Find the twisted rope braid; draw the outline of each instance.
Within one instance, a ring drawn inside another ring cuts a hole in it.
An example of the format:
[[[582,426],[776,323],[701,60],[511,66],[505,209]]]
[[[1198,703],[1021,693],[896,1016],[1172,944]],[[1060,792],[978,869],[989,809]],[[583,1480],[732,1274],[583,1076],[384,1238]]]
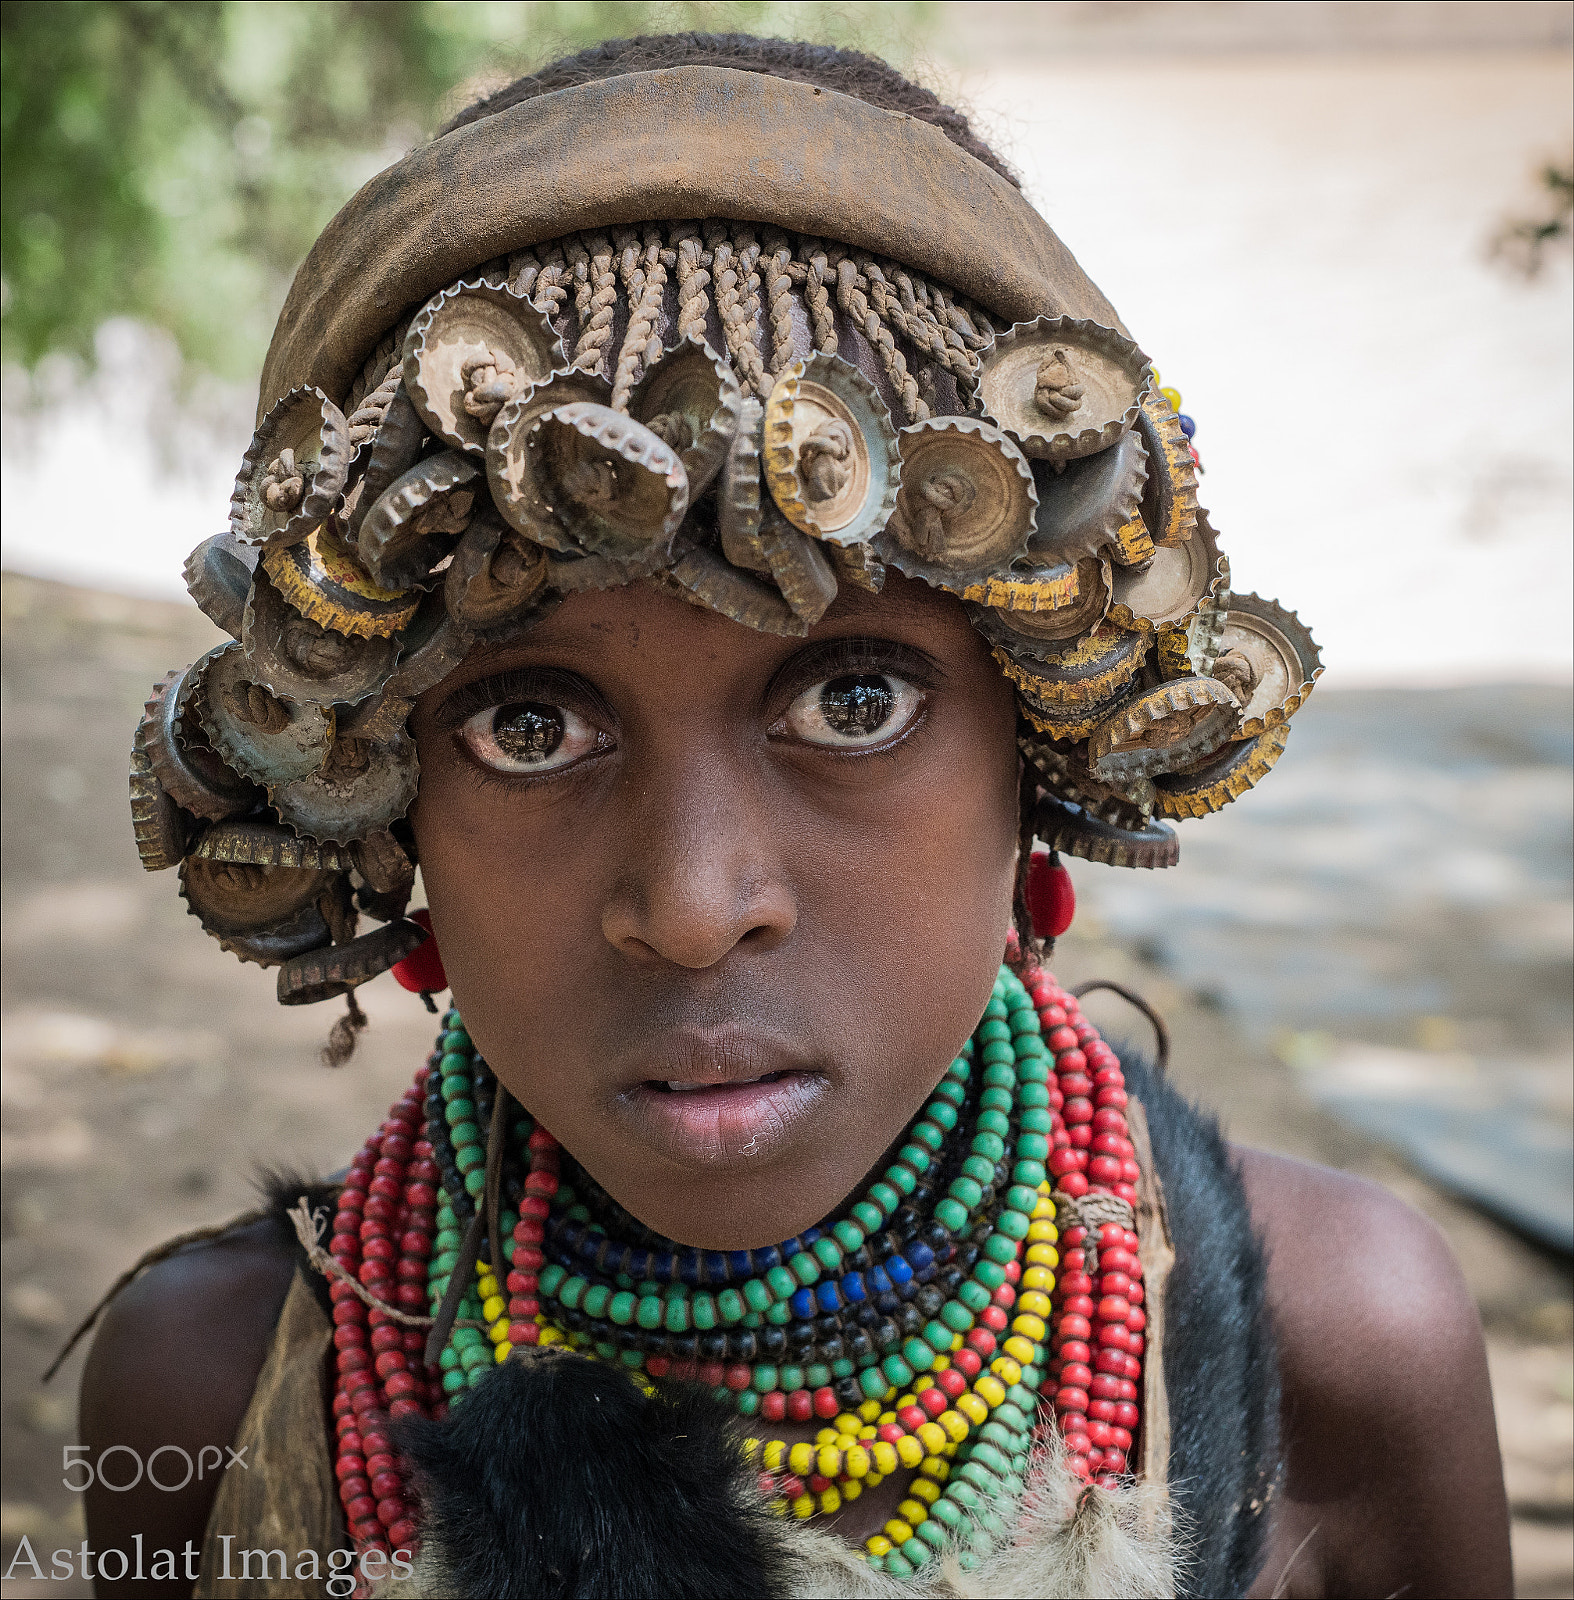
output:
[[[532,292],[542,270],[541,263],[533,250],[524,250],[509,257],[507,283],[511,290],[527,299],[533,299]]]
[[[768,397],[770,386],[759,352],[752,338],[744,296],[740,289],[746,274],[723,224],[711,223],[705,227],[705,238],[712,251],[714,284],[725,340],[744,387],[763,399]]]
[[[688,339],[712,340],[710,317],[713,298],[724,349],[746,393],[768,398],[776,376],[793,363],[795,342],[794,292],[801,294],[815,351],[839,353],[838,314],[847,317],[876,353],[904,423],[930,417],[952,403],[936,385],[941,371],[951,376],[964,398],[976,387],[979,351],[993,339],[993,329],[983,312],[895,261],[850,252],[833,243],[771,227],[761,241],[750,226],[714,219],[582,234],[524,249],[477,270],[475,277],[492,278],[524,297],[555,324],[571,352],[571,366],[611,376],[613,407],[626,411],[634,388],[665,345]],[[398,384],[404,327],[384,337],[357,378],[348,397],[353,443],[361,443],[379,426]],[[666,307],[669,276],[677,282],[675,328]],[[620,341],[615,336],[622,316],[628,319]]]
[[[402,348],[407,322],[395,329],[378,342],[350,387],[342,408],[349,415],[357,411],[371,393],[385,382],[393,364],[402,365]]]
[[[564,241],[565,258],[575,303],[575,314],[581,334],[589,326],[592,310],[591,303],[592,289],[588,248],[580,237],[574,236]],[[570,364],[577,366],[581,365],[577,346]]]
[[[823,353],[836,354],[838,340],[826,277],[834,273],[828,262],[825,246],[818,241],[802,241],[800,249],[804,256],[804,297],[810,321],[814,348]]]
[[[906,318],[908,335],[917,349],[929,359],[950,373],[960,387],[971,388],[977,381],[978,363],[971,355],[954,329],[941,324],[930,305],[928,290],[921,279],[916,280],[896,263],[884,263],[890,281],[895,287]]]
[[[678,286],[678,337],[680,341],[691,338],[705,339],[710,305],[708,290],[711,280],[697,226],[692,223],[681,223],[672,229],[669,237],[676,253],[676,271]]]
[[[358,445],[374,435],[380,427],[402,379],[403,362],[401,357],[395,361],[379,386],[364,397],[348,416],[349,441],[352,446]]]
[[[644,368],[660,357],[662,346],[657,330],[668,276],[662,260],[662,238],[657,228],[646,228],[642,248],[634,245],[632,232],[620,246],[620,263],[632,310],[619,355],[612,396],[612,409],[626,411],[630,392]]]
[[[933,292],[937,313],[943,321],[957,333],[967,351],[976,352],[985,349],[993,341],[994,329],[988,318],[975,308],[965,306],[950,292],[935,284]]]
[[[576,299],[580,313],[581,324],[573,359],[573,366],[591,371],[604,371],[606,350],[610,343],[618,299],[613,247],[605,235],[598,234],[570,249],[576,272]]]
[[[838,303],[844,313],[857,325],[872,348],[876,350],[892,386],[896,390],[907,422],[920,420],[929,413],[890,331],[871,306],[857,268],[851,258],[843,257],[837,264]]]
[[[562,247],[554,243],[543,248],[541,253],[544,258],[540,274],[536,280],[532,300],[536,308],[555,322],[564,317],[564,310],[568,296],[565,280],[569,275]]]
[[[859,266],[869,285],[869,296],[876,314],[882,322],[907,341],[917,362],[914,377],[920,416],[932,415],[938,400],[934,372],[928,363],[940,359],[929,341],[927,328],[916,314],[910,282],[905,300],[899,289],[887,278],[883,266],[873,259],[860,257]]]
[[[777,375],[794,361],[794,346],[792,311],[792,250],[784,235],[772,232],[766,239],[767,261],[765,284],[772,344],[770,371]]]

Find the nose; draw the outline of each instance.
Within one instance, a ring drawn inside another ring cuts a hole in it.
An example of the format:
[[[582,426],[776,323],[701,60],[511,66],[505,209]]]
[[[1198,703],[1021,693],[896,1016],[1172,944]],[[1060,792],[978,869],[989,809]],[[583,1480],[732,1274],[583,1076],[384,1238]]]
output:
[[[601,917],[605,938],[627,959],[640,964],[669,963],[696,971],[714,967],[739,945],[769,950],[788,938],[797,921],[797,904],[782,860],[783,833],[755,783],[723,762],[694,760],[630,776],[623,854]]]

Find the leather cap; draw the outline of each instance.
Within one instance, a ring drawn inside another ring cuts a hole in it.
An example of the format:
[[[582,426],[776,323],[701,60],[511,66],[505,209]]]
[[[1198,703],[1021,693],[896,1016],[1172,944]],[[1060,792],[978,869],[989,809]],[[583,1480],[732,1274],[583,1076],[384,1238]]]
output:
[[[294,279],[264,365],[258,418],[281,396],[303,383],[342,397],[376,341],[407,311],[484,262],[579,230],[637,223],[716,218],[772,225],[891,257],[972,299],[1004,323],[1065,314],[1120,328],[1115,312],[1019,190],[927,123],[815,85],[727,67],[687,66],[584,83],[522,102],[425,144],[369,181],[327,226]]]

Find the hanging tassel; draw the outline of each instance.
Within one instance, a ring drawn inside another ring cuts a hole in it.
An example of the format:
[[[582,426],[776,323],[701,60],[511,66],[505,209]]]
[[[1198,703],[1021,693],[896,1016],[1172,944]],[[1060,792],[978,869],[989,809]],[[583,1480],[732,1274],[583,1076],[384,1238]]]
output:
[[[1026,885],[1026,898],[1035,934],[1039,939],[1056,939],[1068,930],[1074,918],[1076,906],[1074,887],[1069,873],[1054,852],[1040,850],[1033,852]]]
[[[325,1066],[336,1068],[345,1064],[355,1053],[358,1033],[366,1027],[368,1019],[360,1006],[352,989],[346,993],[347,1014],[335,1022],[331,1028],[328,1040],[321,1053],[321,1060]]]

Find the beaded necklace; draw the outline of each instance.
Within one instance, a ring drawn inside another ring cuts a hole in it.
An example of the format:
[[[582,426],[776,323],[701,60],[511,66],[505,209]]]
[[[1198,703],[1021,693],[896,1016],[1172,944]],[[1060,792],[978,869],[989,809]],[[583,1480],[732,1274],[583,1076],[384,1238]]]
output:
[[[723,1252],[697,1250],[658,1238],[624,1211],[524,1112],[512,1121],[502,1153],[497,1251],[485,1241],[436,1367],[424,1365],[425,1332],[463,1262],[463,1235],[485,1190],[486,1139],[497,1083],[452,1009],[430,1059],[352,1164],[333,1221],[337,1476],[350,1535],[361,1548],[413,1548],[418,1542],[417,1508],[384,1418],[442,1417],[518,1345],[563,1346],[621,1367],[646,1388],[663,1377],[703,1383],[748,1422],[824,1422],[812,1444],[750,1435],[743,1444],[773,1511],[800,1519],[834,1512],[899,1469],[913,1471],[906,1498],[861,1553],[873,1566],[905,1578],[953,1545],[964,1569],[977,1562],[969,1541],[1003,1531],[994,1500],[1020,1496],[1035,1432],[1058,1425],[1072,1472],[1110,1486],[1126,1471],[1136,1429],[1145,1319],[1137,1236],[1131,1228],[1138,1176],[1119,1060],[1048,973],[1002,968],[981,1024],[944,1076],[882,1176],[832,1220],[771,1248]]]

